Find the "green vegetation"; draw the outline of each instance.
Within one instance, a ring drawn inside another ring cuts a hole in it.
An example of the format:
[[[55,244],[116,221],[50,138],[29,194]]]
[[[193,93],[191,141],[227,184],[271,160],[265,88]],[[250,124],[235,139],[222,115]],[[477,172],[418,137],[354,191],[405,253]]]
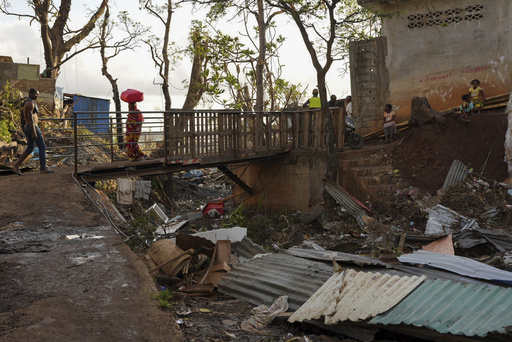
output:
[[[11,87],[9,81],[4,86],[0,92],[0,106],[7,108],[7,110],[0,111],[0,141],[3,141],[7,143],[11,143],[12,141],[11,135],[16,129],[15,122],[20,123],[20,116],[22,100],[19,91]]]
[[[166,289],[160,292],[154,293],[153,292],[150,296],[151,299],[156,299],[160,308],[170,309],[174,306],[173,300],[175,293],[166,288]]]

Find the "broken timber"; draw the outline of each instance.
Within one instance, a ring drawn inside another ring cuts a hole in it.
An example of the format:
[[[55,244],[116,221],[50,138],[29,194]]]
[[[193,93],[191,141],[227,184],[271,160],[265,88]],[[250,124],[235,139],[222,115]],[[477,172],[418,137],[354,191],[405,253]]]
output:
[[[220,170],[228,177],[232,180],[246,192],[250,195],[253,195],[254,193],[253,189],[250,187],[244,182],[236,175],[224,165],[221,165],[217,167]]]

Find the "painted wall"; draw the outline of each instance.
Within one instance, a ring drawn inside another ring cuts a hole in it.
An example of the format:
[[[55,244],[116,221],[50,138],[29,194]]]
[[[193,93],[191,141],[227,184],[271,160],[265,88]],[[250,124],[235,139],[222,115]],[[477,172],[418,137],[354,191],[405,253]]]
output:
[[[48,78],[39,78],[39,72],[40,66],[32,64],[24,64],[8,62],[0,62],[0,87],[3,87],[8,81],[10,85],[23,92],[24,96],[28,96],[28,93],[31,88],[37,89],[40,93],[38,100],[38,104],[43,105],[51,112],[54,108],[55,80]],[[4,58],[3,60],[8,60]]]
[[[397,121],[404,121],[410,118],[410,104],[414,96],[426,97],[434,109],[440,111],[459,105],[461,95],[467,93],[471,79],[479,78],[487,97],[512,92],[512,0],[420,0],[384,1],[359,0],[360,4],[370,9],[391,13],[395,11],[394,17],[384,19],[382,33],[387,40],[387,54],[378,58],[384,58],[389,78],[389,98],[380,105],[391,102],[396,107]]]

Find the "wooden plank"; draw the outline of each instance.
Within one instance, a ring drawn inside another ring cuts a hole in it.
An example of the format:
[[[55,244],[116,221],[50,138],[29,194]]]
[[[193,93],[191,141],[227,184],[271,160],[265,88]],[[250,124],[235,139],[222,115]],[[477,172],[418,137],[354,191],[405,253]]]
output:
[[[217,243],[217,258],[218,262],[224,262],[228,264],[230,263],[231,259],[231,241],[229,240],[218,240]]]

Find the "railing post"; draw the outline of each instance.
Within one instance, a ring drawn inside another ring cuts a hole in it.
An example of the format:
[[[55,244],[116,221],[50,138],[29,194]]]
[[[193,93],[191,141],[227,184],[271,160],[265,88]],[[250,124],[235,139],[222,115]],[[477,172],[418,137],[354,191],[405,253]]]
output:
[[[74,176],[77,177],[78,173],[78,155],[77,130],[77,114],[75,113],[73,113],[74,137]]]
[[[169,137],[169,119],[170,113],[164,111],[164,123],[163,121],[164,127],[164,165],[167,166],[168,164],[168,145],[169,143],[169,147],[171,143]]]
[[[266,149],[269,150],[271,149],[272,145],[271,137],[272,121],[271,113],[267,113],[269,114],[266,114],[267,119],[266,136]]]
[[[114,162],[114,143],[113,138],[114,130],[112,124],[112,120],[109,115],[110,134],[110,146],[111,162]]]

